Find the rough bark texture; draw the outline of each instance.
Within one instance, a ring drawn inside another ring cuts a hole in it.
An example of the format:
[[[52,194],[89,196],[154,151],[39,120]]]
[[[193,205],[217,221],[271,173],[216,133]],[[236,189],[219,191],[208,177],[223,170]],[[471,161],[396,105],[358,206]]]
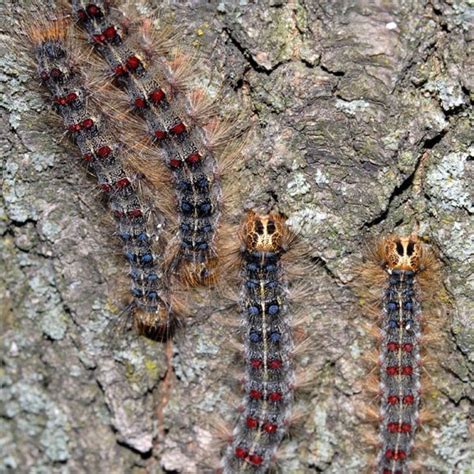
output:
[[[307,308],[308,332],[316,343],[310,357],[316,379],[310,391],[299,400],[306,411],[302,428],[283,445],[278,466],[285,472],[361,473],[370,458],[353,401],[364,398],[360,381],[364,375],[361,359],[368,344],[358,329],[360,310],[348,284],[352,268],[370,239],[390,231],[411,232],[415,227],[436,246],[444,265],[450,308],[446,327],[447,347],[433,382],[439,386],[438,426],[428,428],[435,441],[422,456],[433,472],[470,472],[473,461],[468,449],[468,412],[472,397],[473,282],[473,167],[469,116],[472,93],[472,77],[467,52],[472,43],[469,1],[321,1],[309,0],[242,2],[174,2],[166,7],[187,42],[204,56],[213,68],[211,90],[224,83],[223,110],[242,108],[254,121],[257,137],[247,150],[251,160],[234,175],[240,186],[241,207],[270,205],[285,213],[307,243],[310,257],[321,264],[307,279],[318,292]],[[3,186],[0,211],[1,259],[0,472],[186,472],[210,472],[209,464],[219,459],[219,446],[208,423],[212,415],[232,423],[235,411],[228,398],[236,389],[229,376],[236,359],[228,349],[233,331],[216,323],[215,317],[236,318],[235,312],[212,292],[194,291],[194,318],[174,343],[172,384],[168,392],[162,381],[166,370],[165,347],[127,333],[114,336],[107,329],[118,313],[115,281],[124,268],[112,230],[104,230],[105,207],[99,203],[94,186],[77,164],[75,149],[68,149],[55,127],[40,127],[51,116],[25,63],[11,47],[12,19],[7,7],[1,16],[1,97],[0,107]],[[169,397],[161,423],[157,413],[164,397]],[[145,2],[149,12],[157,0]]]

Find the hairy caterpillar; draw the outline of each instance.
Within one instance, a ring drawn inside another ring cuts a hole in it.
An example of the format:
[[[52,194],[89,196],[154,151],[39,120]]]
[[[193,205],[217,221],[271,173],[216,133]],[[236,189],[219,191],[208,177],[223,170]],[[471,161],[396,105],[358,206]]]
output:
[[[90,92],[85,86],[84,79],[74,62],[75,53],[69,39],[69,23],[65,20],[48,21],[35,19],[35,26],[24,25],[35,57],[38,74],[43,84],[51,94],[54,108],[63,120],[66,130],[79,149],[83,159],[94,173],[116,222],[117,232],[123,243],[124,254],[129,263],[132,300],[129,310],[133,316],[134,324],[139,332],[151,338],[161,340],[166,339],[171,333],[177,322],[176,316],[169,300],[161,266],[161,258],[154,250],[154,234],[149,231],[144,208],[139,195],[135,188],[134,179],[123,166],[125,151],[123,145],[116,140],[106,119],[92,103]]]
[[[424,406],[424,398],[428,392],[426,379],[422,375],[422,369],[428,362],[425,348],[421,345],[422,341],[433,343],[439,338],[426,338],[429,325],[431,334],[437,330],[438,317],[432,306],[440,290],[439,266],[431,249],[416,236],[400,237],[392,235],[381,240],[360,270],[364,294],[373,305],[370,314],[379,320],[379,330],[371,331],[379,341],[379,351],[378,356],[379,376],[370,381],[368,388],[380,397],[379,415],[373,410],[368,410],[378,428],[378,440],[372,440],[378,448],[375,471],[380,474],[406,474],[416,465],[413,454],[420,422],[429,418]]]
[[[108,65],[114,82],[126,95],[127,108],[131,109],[130,119],[135,118],[135,141],[142,141],[147,135],[155,147],[155,152],[164,162],[172,174],[177,201],[176,211],[179,216],[177,249],[168,250],[170,269],[180,268],[179,274],[182,280],[193,285],[215,282],[217,267],[216,238],[222,211],[221,201],[222,193],[218,168],[217,156],[223,153],[226,138],[233,132],[227,125],[219,123],[213,116],[213,106],[202,90],[187,90],[188,76],[194,73],[190,59],[179,53],[168,61],[163,54],[168,42],[154,37],[149,21],[142,22],[138,29],[112,9],[107,1],[86,2],[82,0],[73,0],[71,4],[74,16],[87,34],[95,49]],[[231,152],[227,159],[232,159],[236,153]],[[124,102],[124,96],[117,100]],[[137,125],[136,118],[140,119]]]
[[[296,381],[293,359],[295,344],[292,333],[291,316],[288,306],[284,256],[294,238],[281,215],[273,212],[267,215],[260,215],[250,211],[240,229],[242,246],[240,251],[242,287],[240,300],[242,316],[242,332],[244,341],[245,363],[245,375],[243,407],[237,425],[230,437],[231,441],[225,452],[223,463],[223,473],[246,472],[262,473],[267,471],[287,429],[294,398],[293,393]]]

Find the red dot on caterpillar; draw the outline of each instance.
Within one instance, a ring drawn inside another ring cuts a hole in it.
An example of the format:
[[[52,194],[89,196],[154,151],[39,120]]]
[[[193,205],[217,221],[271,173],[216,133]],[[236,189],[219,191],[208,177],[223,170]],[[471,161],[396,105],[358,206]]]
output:
[[[174,169],[177,169],[182,167],[183,163],[180,159],[174,158],[169,161],[169,166]]]
[[[272,369],[281,369],[283,364],[281,360],[278,359],[274,359],[269,362],[269,367]]]
[[[263,427],[264,431],[265,431],[268,433],[274,433],[277,431],[278,427],[276,424],[272,423],[265,423]]]
[[[62,77],[63,74],[60,69],[56,68],[52,68],[50,72],[50,77],[54,79],[58,79]]]
[[[392,433],[398,432],[399,428],[400,425],[397,423],[388,423],[387,426],[387,430]]]
[[[235,450],[235,456],[240,459],[244,459],[247,457],[247,453],[249,453],[244,448],[238,447]]]
[[[90,118],[83,120],[82,125],[83,128],[88,129],[92,128],[94,124],[94,121]]]
[[[70,92],[66,97],[67,104],[68,103],[70,103],[74,101],[78,98],[78,95],[74,92]]]
[[[93,36],[94,40],[98,43],[104,43],[106,39],[105,35],[103,34],[98,34]]]
[[[123,76],[128,73],[127,72],[126,68],[122,65],[118,65],[114,68],[114,72],[115,76],[119,77]]]
[[[247,417],[246,424],[246,425],[249,429],[253,429],[257,427],[258,425],[258,420],[254,418],[250,417]]]
[[[255,465],[261,465],[263,462],[263,457],[257,454],[251,454],[253,455],[249,455],[248,460],[251,463]]]
[[[134,102],[134,105],[138,108],[144,108],[146,105],[146,101],[141,97],[137,97]]]
[[[396,461],[400,459],[405,459],[406,453],[405,455],[405,451],[395,451],[392,449],[387,449],[385,452],[385,458],[388,459],[392,459]]]
[[[404,366],[401,371],[402,374],[405,375],[412,375],[413,373],[413,368],[410,366]]]
[[[101,15],[101,11],[99,7],[93,4],[91,4],[87,6],[87,13],[92,17],[97,17]]]
[[[261,399],[263,397],[263,393],[261,391],[257,390],[251,390],[249,393],[250,398],[255,399]]]
[[[101,158],[107,158],[110,154],[112,151],[112,149],[108,146],[101,146],[97,151],[97,155]]]
[[[123,178],[119,180],[115,183],[115,186],[119,189],[121,189],[131,184],[128,178]]]
[[[83,159],[88,162],[92,161],[93,159],[93,154],[89,153],[83,155]]]
[[[263,365],[262,360],[258,359],[251,359],[250,362],[250,364],[253,368],[258,369]]]
[[[202,158],[200,154],[196,152],[196,153],[191,154],[186,158],[186,162],[190,165],[194,165],[198,164],[201,160],[201,158]]]
[[[278,401],[282,400],[283,396],[281,392],[273,392],[269,394],[268,399],[271,401]]]
[[[110,26],[103,31],[103,35],[109,40],[110,40],[114,39],[117,34],[116,28],[114,26]]]
[[[162,140],[166,138],[167,136],[167,135],[166,131],[158,130],[157,129],[154,133],[155,137],[159,140]]]
[[[406,452],[401,450],[394,452],[393,459],[396,460],[402,460],[406,458]]]
[[[85,11],[86,10],[81,9],[77,11],[77,15],[78,17],[81,21],[85,21],[87,19],[87,15]]]
[[[387,344],[387,350],[392,352],[398,350],[399,348],[399,344],[394,342],[391,342]]]
[[[106,193],[110,192],[112,189],[112,188],[109,184],[103,183],[105,184],[101,184],[101,189]]]
[[[60,105],[66,105],[67,103],[67,99],[64,97],[55,97],[53,101]]]
[[[186,127],[184,123],[181,122],[177,124],[169,129],[169,131],[171,134],[178,135],[183,133],[186,131]]]
[[[394,395],[391,395],[387,397],[387,401],[390,405],[394,405],[400,402],[398,397]]]
[[[399,370],[398,366],[390,366],[392,367],[387,367],[386,370],[387,375],[392,376],[398,374]]]
[[[130,211],[129,210],[128,215],[129,217],[134,218],[141,217],[143,215],[141,210],[139,209],[134,209]]]
[[[414,399],[415,400],[413,395],[407,395],[403,397],[403,403],[407,405],[410,405],[414,403]]]
[[[139,59],[135,56],[129,56],[126,61],[126,65],[128,69],[133,71],[137,69],[140,65],[141,63]]]
[[[162,101],[165,97],[165,93],[160,89],[156,89],[156,90],[151,93],[150,93],[149,97],[151,101],[155,104],[157,104]]]
[[[407,433],[411,431],[411,424],[407,423],[399,423],[393,422],[387,424],[387,430],[392,433]]]

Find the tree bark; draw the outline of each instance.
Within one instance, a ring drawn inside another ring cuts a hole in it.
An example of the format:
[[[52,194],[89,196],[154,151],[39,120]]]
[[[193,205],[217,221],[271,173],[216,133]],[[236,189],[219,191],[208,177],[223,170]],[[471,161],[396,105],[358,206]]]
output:
[[[434,245],[442,261],[449,301],[445,330],[446,345],[432,382],[440,388],[436,426],[425,427],[435,438],[422,458],[433,472],[470,472],[468,409],[472,403],[473,281],[473,172],[470,119],[473,75],[467,51],[472,42],[470,1],[322,1],[308,0],[241,2],[174,1],[166,4],[142,1],[147,12],[171,17],[176,28],[210,68],[213,76],[203,85],[226,98],[220,102],[224,114],[241,110],[252,121],[255,137],[246,149],[247,163],[232,171],[240,208],[271,207],[286,214],[308,249],[308,260],[319,264],[306,278],[315,295],[306,306],[307,332],[315,346],[308,356],[316,381],[298,401],[305,413],[301,428],[284,443],[277,463],[282,472],[362,473],[370,460],[369,448],[361,439],[362,427],[355,401],[364,400],[362,357],[368,346],[360,327],[361,311],[350,287],[354,267],[369,242],[384,233],[417,231]],[[218,463],[220,446],[212,431],[210,418],[222,419],[232,427],[240,394],[230,374],[239,363],[228,347],[239,338],[236,330],[222,325],[219,318],[238,321],[237,309],[212,290],[192,291],[193,316],[170,347],[118,330],[114,324],[121,310],[115,282],[126,271],[111,227],[104,226],[106,211],[92,182],[78,164],[77,152],[61,139],[60,127],[44,126],[51,113],[23,56],[11,40],[19,26],[7,4],[2,7],[0,56],[2,185],[0,216],[1,251],[0,428],[0,472],[36,473],[77,472],[137,473],[142,472],[212,472],[210,465]],[[167,351],[172,353],[173,372],[167,372]]]

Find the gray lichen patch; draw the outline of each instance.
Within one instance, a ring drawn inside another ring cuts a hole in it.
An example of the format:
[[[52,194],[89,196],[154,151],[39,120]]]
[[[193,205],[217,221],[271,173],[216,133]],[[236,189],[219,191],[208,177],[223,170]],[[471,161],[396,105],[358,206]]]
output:
[[[68,449],[68,437],[64,431],[64,427],[65,420],[63,415],[61,418],[61,414],[53,412],[54,419],[49,421],[48,422],[40,438],[40,442],[43,446],[46,454],[51,461],[56,462],[64,462],[68,460],[70,456]]]
[[[360,112],[364,112],[370,107],[370,103],[364,100],[359,100],[345,101],[337,98],[336,104],[336,108],[345,112],[350,115],[354,116],[359,115]]]
[[[59,340],[63,338],[66,332],[67,328],[67,318],[65,314],[60,312],[60,310],[52,310],[45,314],[42,319],[41,324],[41,328],[44,334],[54,340]]]
[[[25,435],[39,435],[41,447],[47,457],[52,461],[66,461],[70,455],[68,448],[69,437],[67,433],[68,423],[68,418],[62,411],[57,404],[53,402],[47,393],[35,386],[33,380],[32,383],[23,382],[11,385],[10,390],[10,397],[6,404],[8,418],[15,416],[21,416],[23,421],[19,427],[20,431],[24,430]],[[18,450],[15,455],[12,452],[9,462],[10,464],[13,459],[15,463],[20,464],[25,460],[23,455],[19,455]],[[23,445],[23,451],[27,446]],[[14,410],[15,405],[18,407]]]
[[[314,423],[315,431],[315,435],[311,443],[310,448],[311,452],[314,453],[311,460],[316,467],[323,468],[329,465],[334,455],[335,455],[334,446],[336,442],[335,438],[328,425],[328,414],[327,405],[319,404],[314,407],[314,413],[312,422]]]
[[[467,104],[467,98],[462,90],[461,84],[451,81],[441,80],[431,81],[425,85],[425,90],[436,93],[442,106],[445,111],[449,111]]]
[[[469,472],[472,466],[472,452],[469,441],[470,435],[467,421],[458,415],[453,415],[449,422],[439,429],[439,440],[435,445],[434,450],[441,458],[445,460],[447,464],[459,472]],[[453,442],[454,438],[458,441]]]
[[[474,169],[472,165],[468,160],[473,158],[473,153],[452,152],[441,158],[436,166],[432,167],[427,175],[427,192],[439,202],[442,209],[446,211],[453,210],[457,208],[465,209],[472,214],[474,211],[474,187],[471,180],[474,176]]]

